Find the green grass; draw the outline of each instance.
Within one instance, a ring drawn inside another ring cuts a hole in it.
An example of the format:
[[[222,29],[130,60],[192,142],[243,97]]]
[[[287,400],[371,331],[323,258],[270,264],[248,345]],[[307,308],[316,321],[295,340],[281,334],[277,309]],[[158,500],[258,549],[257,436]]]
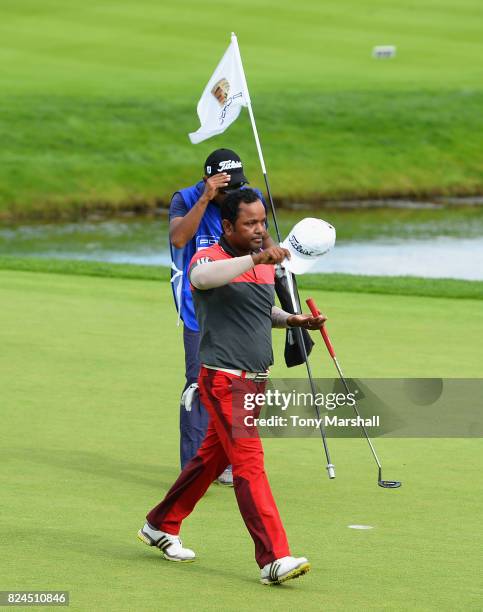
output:
[[[328,274],[309,274],[298,278],[298,288],[306,290],[341,291],[347,292],[430,297],[442,297],[458,299],[483,299],[483,281],[473,281],[450,279],[438,279],[410,277],[369,276],[330,273]],[[167,267],[72,260],[48,259],[4,256],[0,256],[0,269],[102,277],[162,281],[168,281],[171,273]]]
[[[483,499],[479,483],[483,464],[481,445],[478,439],[377,439],[387,478],[400,478],[405,483],[399,491],[387,491],[376,487],[374,466],[364,440],[331,439],[330,446],[337,469],[336,481],[326,479],[320,442],[315,439],[265,440],[267,470],[294,553],[308,555],[314,570],[301,580],[272,590],[258,585],[252,545],[237,510],[233,492],[212,487],[183,527],[183,539],[199,553],[198,562],[185,566],[171,565],[136,541],[135,534],[147,510],[158,501],[178,473],[178,402],[182,381],[182,343],[168,285],[149,281],[1,270],[0,297],[2,424],[0,436],[2,508],[0,530],[3,544],[0,589],[69,589],[73,610],[296,610],[477,610],[481,608],[480,553],[480,510]],[[331,335],[346,372],[353,377],[441,376],[446,377],[481,377],[483,314],[479,301],[315,291],[314,296],[331,317]],[[316,376],[333,376],[333,368],[319,342],[314,350],[312,362]],[[287,375],[281,356],[284,334],[275,332],[275,376]],[[374,525],[374,530],[357,532],[346,526],[355,523]],[[298,367],[293,374],[303,377],[304,371]]]
[[[262,2],[247,0],[226,5],[208,5],[192,0],[182,3],[124,0],[47,2],[3,0],[0,27],[0,47],[2,104],[0,110],[0,213],[3,217],[72,214],[91,208],[152,207],[168,200],[173,190],[199,178],[203,159],[216,146],[236,147],[247,162],[247,171],[254,184],[262,183],[246,112],[226,134],[193,147],[186,136],[198,126],[195,108],[199,95],[228,43],[230,30],[237,30],[275,197],[310,200],[351,195],[366,196],[391,194],[421,196],[431,193],[477,193],[483,186],[483,155],[478,138],[482,130],[482,44],[479,27],[483,11],[478,0],[431,0],[388,3],[382,0],[308,1],[294,11],[288,0]],[[377,61],[370,58],[373,45],[395,43],[399,53],[393,61]]]

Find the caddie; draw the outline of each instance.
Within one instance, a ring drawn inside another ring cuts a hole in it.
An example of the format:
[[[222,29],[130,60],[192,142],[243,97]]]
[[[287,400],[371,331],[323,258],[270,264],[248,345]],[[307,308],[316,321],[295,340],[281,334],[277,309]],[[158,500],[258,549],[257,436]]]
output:
[[[187,271],[188,266],[192,258],[196,253],[217,243],[222,233],[220,206],[231,191],[242,188],[248,183],[240,157],[231,149],[217,149],[211,153],[205,161],[203,178],[194,185],[177,191],[172,198],[169,211],[169,235],[172,264],[171,280],[176,307],[183,324],[183,336],[185,359],[185,375],[186,379],[181,398],[180,413],[180,455],[181,469],[195,455],[205,435],[209,417],[199,399],[197,379],[200,367],[199,354],[199,328],[194,309]],[[231,465],[217,480],[221,484],[233,486]],[[274,244],[266,231],[262,240],[265,248]],[[261,201],[264,202],[261,191],[255,190]]]

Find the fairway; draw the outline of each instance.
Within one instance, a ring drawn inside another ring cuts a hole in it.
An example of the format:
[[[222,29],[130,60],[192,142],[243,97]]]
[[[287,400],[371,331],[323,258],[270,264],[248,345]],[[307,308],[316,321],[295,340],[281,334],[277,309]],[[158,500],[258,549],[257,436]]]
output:
[[[195,104],[227,46],[231,30],[237,32],[274,194],[278,198],[319,202],[323,198],[480,193],[483,185],[482,122],[482,4],[476,0],[410,0],[400,4],[377,0],[307,1],[295,11],[289,0],[219,4],[156,2],[152,0],[72,0],[67,3],[60,0],[2,0],[0,20],[0,48],[2,104],[0,110],[0,217],[67,214],[74,215],[91,208],[153,208],[168,201],[173,191],[199,179],[203,160],[215,147],[235,148],[246,163],[247,174],[253,184],[263,184],[246,110],[225,134],[193,147],[186,134],[198,128]],[[377,61],[370,56],[374,45],[396,44],[398,54],[393,60]]]
[[[321,444],[317,439],[265,440],[267,469],[294,554],[308,556],[314,569],[303,579],[276,589],[259,586],[252,544],[237,509],[233,491],[212,486],[182,529],[184,544],[195,549],[200,559],[189,565],[170,564],[135,539],[147,510],[157,503],[178,473],[178,401],[183,379],[182,335],[177,323],[169,285],[164,281],[106,278],[0,270],[0,384],[2,391],[1,468],[2,511],[0,518],[2,544],[1,589],[69,589],[73,610],[296,610],[481,610],[481,524],[483,452],[479,439],[376,439],[387,477],[402,479],[403,488],[392,491],[377,488],[374,466],[364,440],[330,439],[337,480],[327,480]],[[310,292],[329,318],[330,332],[347,375],[358,377],[481,377],[483,316],[480,300],[318,291]],[[312,366],[317,376],[333,376],[333,368],[316,335]],[[282,359],[283,333],[274,329],[275,376],[288,375]],[[351,524],[367,524],[375,528],[363,532],[346,528]],[[304,376],[304,368],[296,368],[290,375]]]

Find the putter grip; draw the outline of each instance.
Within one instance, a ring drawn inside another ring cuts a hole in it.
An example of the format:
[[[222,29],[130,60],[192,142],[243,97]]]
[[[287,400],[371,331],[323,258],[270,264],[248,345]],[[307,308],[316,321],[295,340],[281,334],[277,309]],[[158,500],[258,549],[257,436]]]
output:
[[[333,359],[335,357],[335,351],[331,343],[330,339],[326,330],[325,325],[320,329],[321,334],[323,338],[329,353]],[[306,302],[313,316],[316,316],[320,314],[320,312],[317,307],[313,298],[307,298]]]

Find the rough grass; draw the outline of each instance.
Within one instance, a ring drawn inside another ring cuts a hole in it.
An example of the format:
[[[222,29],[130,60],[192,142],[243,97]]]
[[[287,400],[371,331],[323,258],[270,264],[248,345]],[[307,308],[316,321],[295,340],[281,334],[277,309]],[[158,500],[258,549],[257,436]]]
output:
[[[478,136],[482,131],[481,42],[481,2],[464,0],[456,7],[451,0],[389,4],[380,0],[308,1],[295,12],[288,0],[261,3],[253,0],[223,6],[223,20],[218,5],[204,5],[192,0],[179,5],[142,0],[47,2],[5,0],[2,4],[0,59],[2,63],[0,125],[0,215],[22,217],[103,207],[152,207],[168,200],[173,190],[199,178],[203,159],[216,146],[236,147],[247,163],[247,171],[253,183],[262,183],[246,112],[226,134],[193,147],[186,135],[197,127],[196,101],[227,44],[230,30],[237,30],[275,197],[312,200],[328,197],[476,193],[483,187],[483,155]],[[398,56],[389,62],[371,59],[372,46],[390,42],[398,46]]]

